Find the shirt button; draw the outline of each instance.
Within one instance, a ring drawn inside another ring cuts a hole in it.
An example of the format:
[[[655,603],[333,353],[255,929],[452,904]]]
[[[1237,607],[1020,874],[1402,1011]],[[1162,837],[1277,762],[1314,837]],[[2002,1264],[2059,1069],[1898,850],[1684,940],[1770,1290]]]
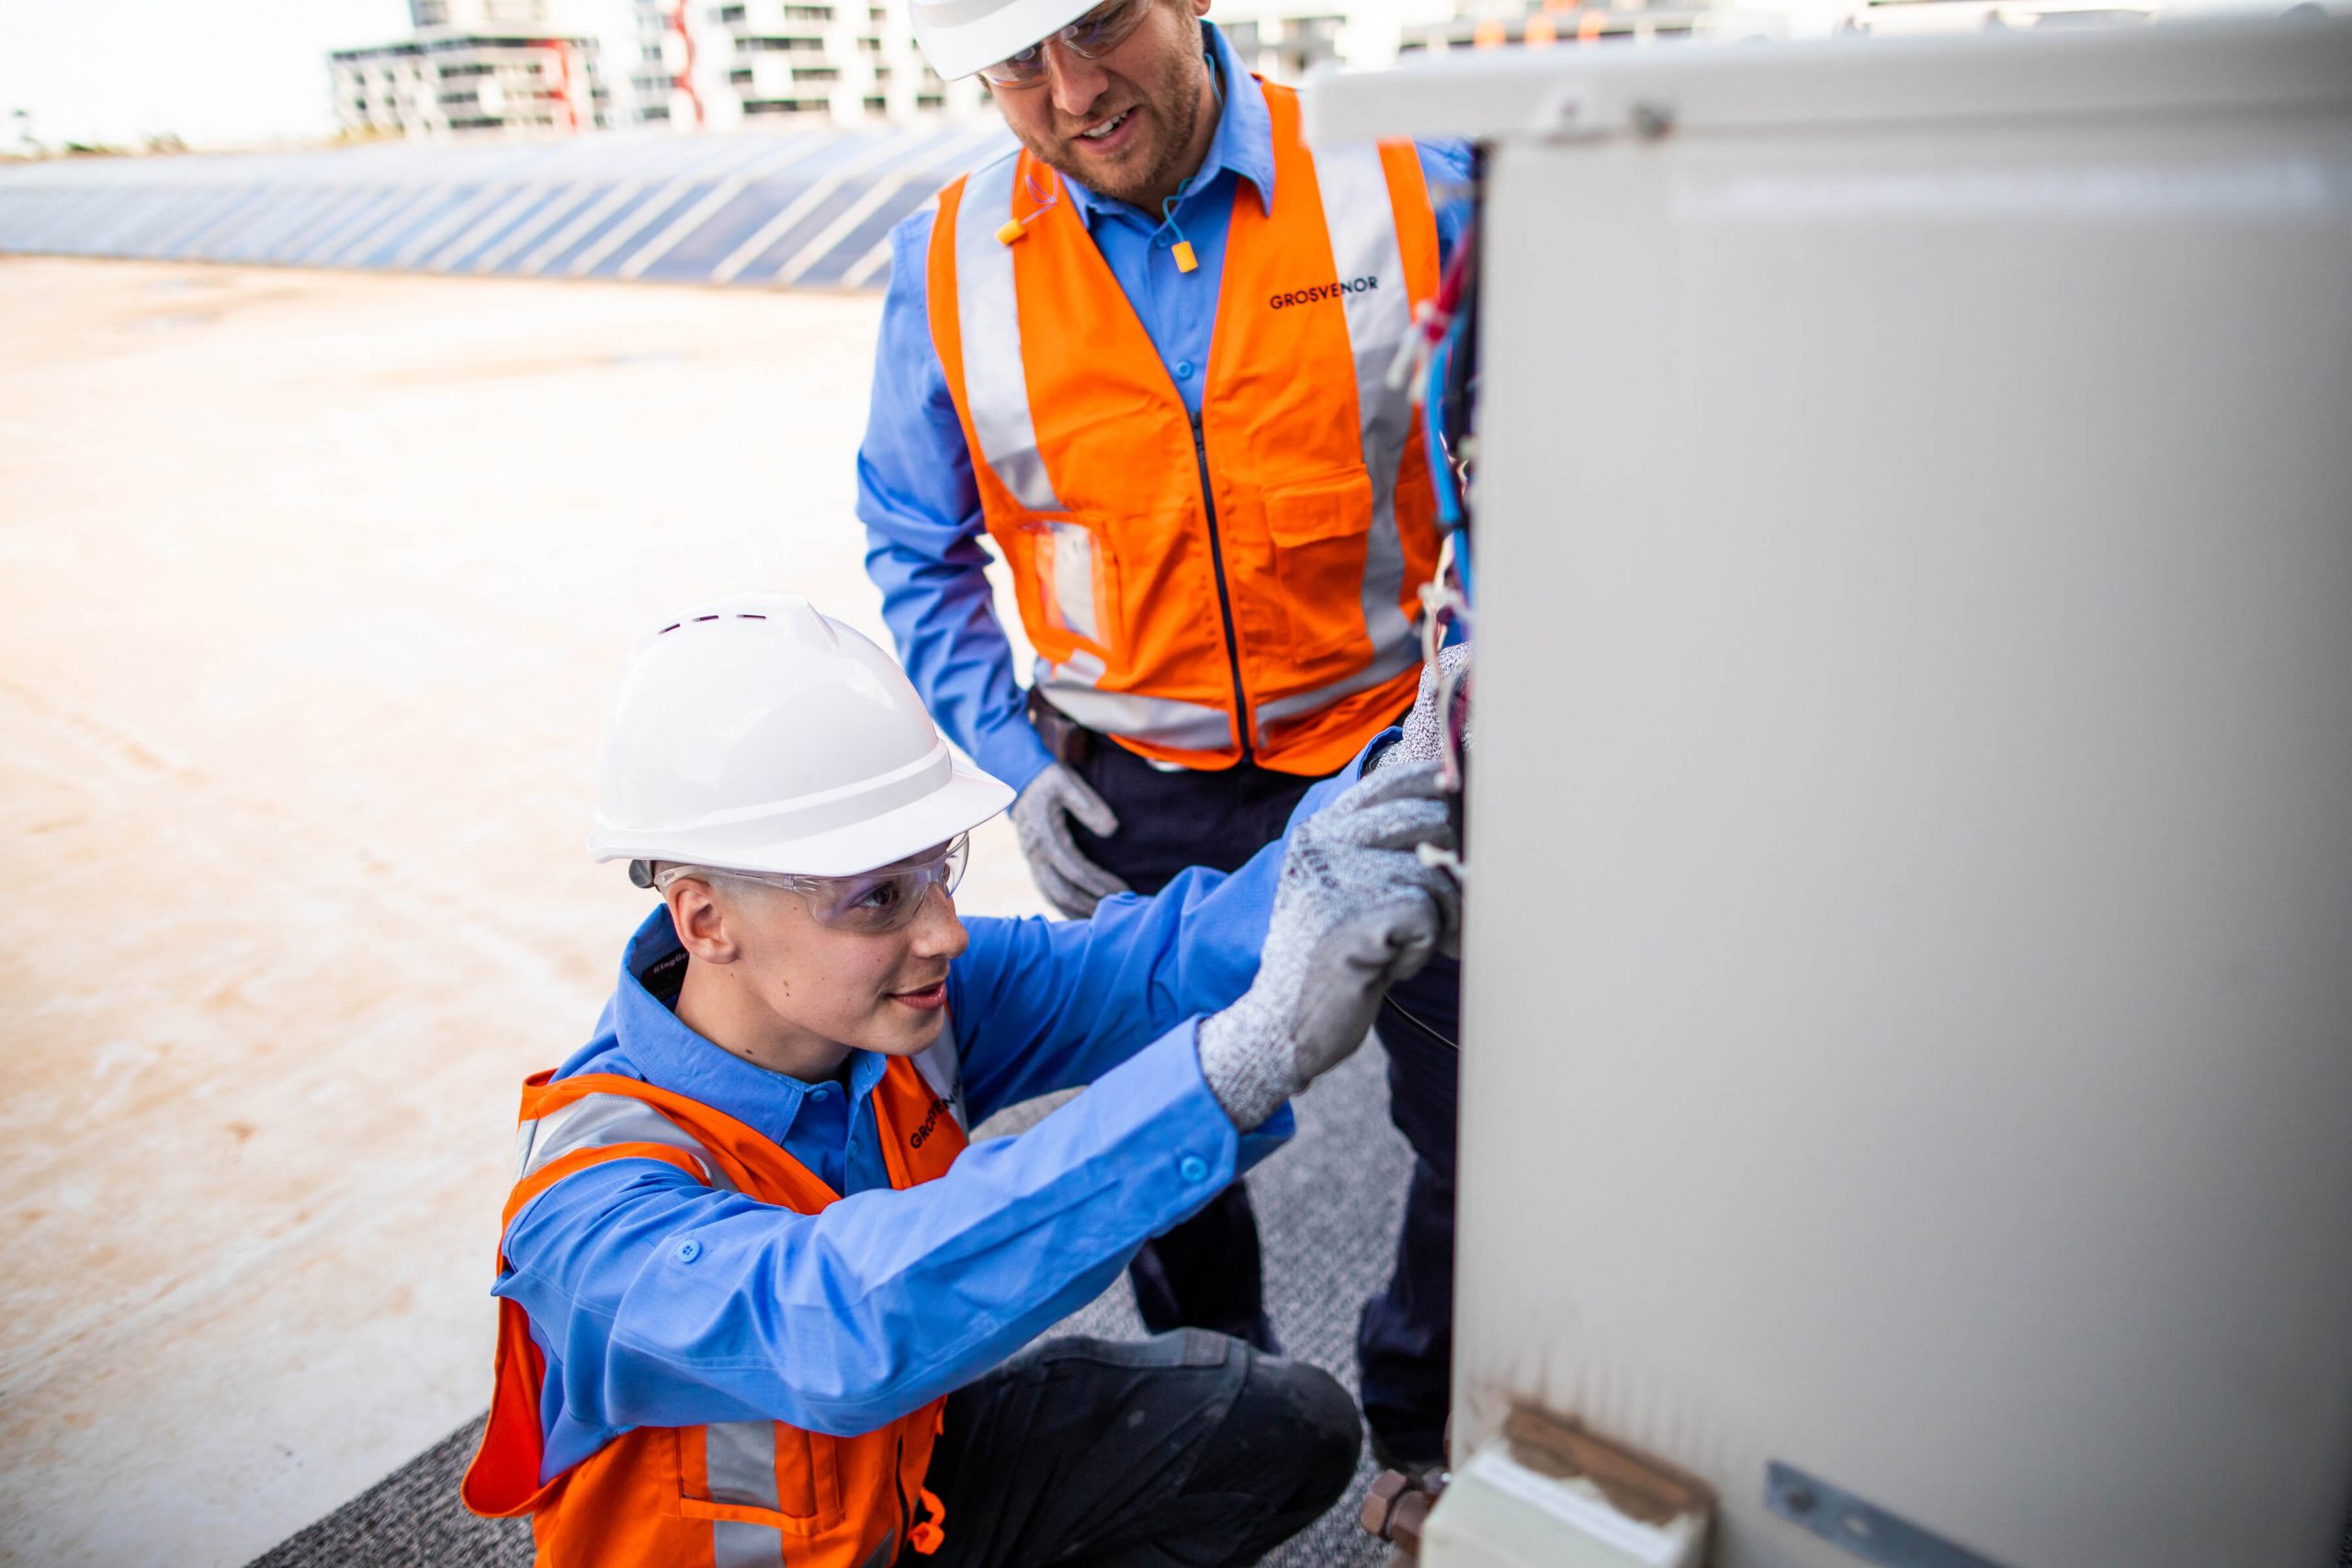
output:
[[[1189,378],[1193,376],[1194,367],[1192,362],[1186,360],[1179,362],[1176,367],[1177,374],[1180,378]]]
[[[1186,1182],[1196,1183],[1205,1179],[1209,1174],[1207,1163],[1195,1155],[1186,1155],[1181,1160],[1178,1167],[1180,1175]]]
[[[698,1258],[702,1249],[698,1242],[691,1239],[682,1243],[676,1250],[676,1257],[681,1263],[691,1263]]]

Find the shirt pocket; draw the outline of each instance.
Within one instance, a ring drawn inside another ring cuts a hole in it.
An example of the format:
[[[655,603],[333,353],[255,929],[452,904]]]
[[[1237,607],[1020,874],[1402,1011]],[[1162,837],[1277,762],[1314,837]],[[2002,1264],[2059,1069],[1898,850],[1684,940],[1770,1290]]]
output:
[[[804,1538],[837,1528],[844,1517],[835,1438],[775,1422],[722,1423],[680,1430],[681,1515],[718,1526],[774,1529],[787,1537]]]
[[[1372,520],[1373,489],[1369,473],[1361,469],[1330,475],[1266,492],[1263,505],[1289,637],[1286,654],[1296,662],[1347,650],[1370,656],[1362,604],[1367,543]]]

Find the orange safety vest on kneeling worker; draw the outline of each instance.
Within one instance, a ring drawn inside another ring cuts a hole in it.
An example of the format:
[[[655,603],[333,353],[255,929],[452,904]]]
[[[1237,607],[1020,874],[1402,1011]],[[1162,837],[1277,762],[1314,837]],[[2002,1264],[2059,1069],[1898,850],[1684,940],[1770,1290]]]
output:
[[[1296,775],[1334,772],[1413,699],[1420,660],[1418,587],[1433,574],[1438,550],[1433,498],[1411,401],[1386,376],[1417,303],[1437,289],[1438,234],[1417,152],[1409,141],[1310,152],[1300,138],[1295,94],[1265,85],[1275,159],[1271,206],[1236,190],[1199,423],[1194,423],[1138,317],[1051,171],[1023,152],[997,159],[943,191],[929,253],[928,288],[933,340],[969,446],[986,525],[1012,570],[1041,690],[1059,710],[1148,758],[1205,770],[1250,759]]]
[[[538,1564],[559,1568],[888,1568],[903,1541],[926,1554],[940,1545],[944,1509],[922,1485],[945,1403],[944,1397],[874,1431],[843,1438],[765,1421],[633,1429],[542,1484],[543,1431],[538,1398],[547,1370],[521,1306],[502,1297],[492,1409],[481,1443],[462,1483],[465,1506],[482,1517],[531,1516]],[[518,1178],[502,1220],[502,1232],[537,1194],[584,1167],[616,1158],[659,1158],[704,1182],[803,1213],[815,1213],[840,1197],[786,1152],[743,1123],[689,1099],[629,1077],[592,1073],[555,1082],[544,1072],[525,1082]],[[943,1175],[966,1145],[959,1105],[933,1088],[911,1060],[892,1059],[871,1098],[892,1186],[902,1189]]]

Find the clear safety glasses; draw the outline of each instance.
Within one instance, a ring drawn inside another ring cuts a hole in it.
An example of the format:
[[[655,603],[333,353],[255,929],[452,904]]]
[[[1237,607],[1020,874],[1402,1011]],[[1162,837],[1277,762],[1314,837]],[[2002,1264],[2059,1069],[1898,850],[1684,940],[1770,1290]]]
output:
[[[1042,85],[1047,77],[1046,43],[1057,42],[1075,55],[1090,60],[1098,60],[1125,42],[1148,13],[1154,0],[1110,0],[1027,49],[983,70],[978,73],[994,87],[1022,89]]]
[[[968,861],[968,835],[959,835],[941,847],[876,870],[849,876],[824,876],[726,870],[716,873],[718,876],[796,892],[803,896],[813,919],[821,926],[863,934],[886,934],[910,923],[935,885],[953,897]],[[681,874],[705,874],[687,865],[666,869],[656,884],[662,891]]]

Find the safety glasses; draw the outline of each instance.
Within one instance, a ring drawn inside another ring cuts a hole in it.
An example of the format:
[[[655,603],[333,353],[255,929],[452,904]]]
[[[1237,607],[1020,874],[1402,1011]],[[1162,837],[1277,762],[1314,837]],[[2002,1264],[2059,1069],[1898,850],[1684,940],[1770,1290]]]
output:
[[[1057,42],[1071,52],[1089,61],[1102,58],[1125,40],[1147,16],[1154,0],[1108,0],[1074,22],[1008,59],[982,69],[979,74],[994,87],[1020,89],[1041,85],[1047,78],[1046,44]]]
[[[803,895],[812,918],[825,928],[879,936],[901,929],[911,921],[922,908],[932,886],[936,886],[952,897],[968,862],[968,835],[959,835],[941,847],[876,870],[849,876],[822,876],[724,870],[719,876],[788,890]],[[661,880],[664,892],[669,882],[693,869],[683,867]]]

